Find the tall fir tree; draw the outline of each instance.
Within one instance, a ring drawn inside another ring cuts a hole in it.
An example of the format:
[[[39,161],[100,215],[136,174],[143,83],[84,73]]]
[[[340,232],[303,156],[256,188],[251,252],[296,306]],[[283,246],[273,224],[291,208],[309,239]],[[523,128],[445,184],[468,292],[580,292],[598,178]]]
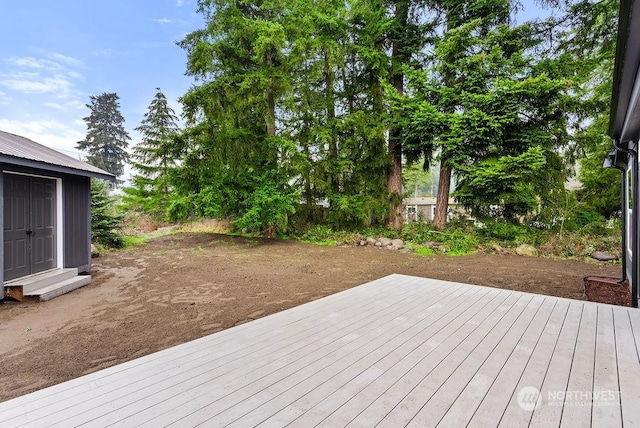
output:
[[[567,143],[566,93],[570,88],[568,79],[549,73],[549,61],[537,61],[531,50],[536,44],[528,25],[513,27],[509,25],[509,1],[493,0],[485,3],[454,1],[448,3],[446,32],[435,48],[435,66],[425,72],[413,72],[409,79],[412,90],[411,96],[406,97],[399,116],[405,124],[408,154],[415,159],[424,154],[427,160],[438,154],[441,165],[434,226],[442,228],[446,221],[450,178],[453,171],[458,179],[455,197],[477,217],[486,217],[497,212],[510,220],[536,210],[539,196],[543,196],[553,187],[562,186],[564,169],[557,152]]]
[[[124,173],[124,166],[128,159],[127,148],[131,138],[124,127],[125,120],[120,112],[119,97],[116,93],[106,93],[96,96],[90,96],[91,103],[85,106],[90,109],[90,115],[83,118],[87,126],[87,134],[84,140],[78,142],[76,147],[80,150],[88,152],[87,161],[91,164],[107,171],[119,177]]]
[[[133,178],[133,187],[125,189],[124,202],[135,206],[159,217],[164,217],[171,190],[171,174],[181,154],[181,146],[177,141],[179,133],[178,117],[168,103],[167,98],[158,87],[156,93],[148,108],[140,125],[135,130],[141,133],[142,139],[134,148],[132,157],[134,169],[138,172]]]

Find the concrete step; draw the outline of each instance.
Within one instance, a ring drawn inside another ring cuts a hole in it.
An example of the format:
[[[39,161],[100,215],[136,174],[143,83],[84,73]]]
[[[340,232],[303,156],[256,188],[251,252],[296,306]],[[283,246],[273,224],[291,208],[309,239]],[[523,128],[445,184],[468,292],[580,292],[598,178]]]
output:
[[[30,300],[45,301],[49,300],[74,290],[90,283],[91,279],[91,275],[79,275],[47,286],[25,294],[25,297]]]
[[[22,294],[27,295],[36,290],[76,277],[78,273],[76,268],[67,268],[63,269],[57,269],[5,282],[4,287],[22,287]]]

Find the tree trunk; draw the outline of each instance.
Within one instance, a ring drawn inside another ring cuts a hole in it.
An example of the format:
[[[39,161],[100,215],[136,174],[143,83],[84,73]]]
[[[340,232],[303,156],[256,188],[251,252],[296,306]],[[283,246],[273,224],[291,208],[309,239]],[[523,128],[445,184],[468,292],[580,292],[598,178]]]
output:
[[[329,163],[331,170],[327,178],[331,191],[335,193],[339,193],[341,180],[337,176],[336,168],[338,156],[338,147],[335,123],[336,112],[334,88],[334,72],[331,66],[329,54],[326,48],[323,48],[324,64],[323,72],[325,83],[325,99],[327,120],[327,124],[330,129],[330,138],[328,152]]]
[[[275,114],[275,99],[273,91],[270,86],[266,92],[267,113],[265,118],[266,122],[266,128],[267,136],[272,137],[276,135]]]
[[[436,229],[441,230],[446,225],[448,209],[448,201],[450,189],[451,175],[451,169],[441,161],[439,177],[439,182],[436,201],[435,213],[433,222]]]
[[[390,206],[389,217],[387,220],[387,227],[397,230],[401,230],[403,225],[402,206],[402,129],[396,124],[390,131],[389,135],[388,148],[391,164],[387,177],[387,188],[390,198]],[[402,46],[398,36],[406,26],[408,17],[408,1],[398,1],[395,5],[395,17],[397,21],[398,28],[392,43],[392,61],[396,62],[395,72],[392,77],[392,83],[399,96],[404,94],[404,78],[397,63],[403,60],[401,51]]]

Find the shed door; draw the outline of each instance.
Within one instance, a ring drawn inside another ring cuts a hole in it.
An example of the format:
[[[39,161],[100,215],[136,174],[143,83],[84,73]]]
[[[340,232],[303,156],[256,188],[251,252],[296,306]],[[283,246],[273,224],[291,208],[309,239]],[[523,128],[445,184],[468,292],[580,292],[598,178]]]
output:
[[[56,203],[55,199],[56,191],[56,180],[16,175],[4,174],[4,281],[9,280],[55,268],[57,264],[56,259]]]

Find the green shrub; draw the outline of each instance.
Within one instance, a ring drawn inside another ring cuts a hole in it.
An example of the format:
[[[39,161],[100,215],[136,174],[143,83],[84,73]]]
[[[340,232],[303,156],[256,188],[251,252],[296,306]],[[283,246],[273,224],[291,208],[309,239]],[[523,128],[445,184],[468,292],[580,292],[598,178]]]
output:
[[[91,181],[91,228],[92,242],[106,247],[121,248],[124,246],[125,242],[121,232],[123,216],[117,213],[115,206],[115,200],[109,194],[109,185],[106,181],[92,178]]]

